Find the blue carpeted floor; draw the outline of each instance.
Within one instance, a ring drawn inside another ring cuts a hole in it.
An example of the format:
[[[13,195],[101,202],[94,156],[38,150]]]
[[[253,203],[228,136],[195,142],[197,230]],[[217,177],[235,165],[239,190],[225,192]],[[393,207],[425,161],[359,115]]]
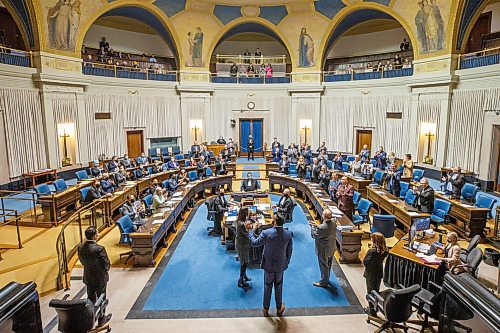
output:
[[[234,251],[227,252],[218,239],[207,235],[206,227],[213,223],[206,220],[206,205],[200,205],[186,231],[144,305],[142,310],[151,311],[193,310],[256,309],[262,308],[263,278],[263,271],[257,268],[250,269],[248,275],[252,278],[250,290],[246,291],[236,286],[239,273],[239,263],[235,259],[236,255]],[[319,279],[319,270],[314,248],[314,242],[310,235],[310,229],[301,207],[297,206],[294,212],[294,221],[289,227],[294,233],[294,249],[290,266],[284,276],[284,301],[288,308],[320,308],[345,307],[350,305],[345,293],[336,276],[332,273],[331,281],[336,287],[335,291],[314,287],[311,283]],[[347,283],[343,278],[341,285],[345,288]],[[272,200],[277,201],[279,197],[272,195]]]
[[[236,161],[237,164],[265,164],[265,158],[259,157],[255,157],[255,159],[253,160],[247,161],[249,160],[245,157],[240,157],[242,158],[238,158]]]

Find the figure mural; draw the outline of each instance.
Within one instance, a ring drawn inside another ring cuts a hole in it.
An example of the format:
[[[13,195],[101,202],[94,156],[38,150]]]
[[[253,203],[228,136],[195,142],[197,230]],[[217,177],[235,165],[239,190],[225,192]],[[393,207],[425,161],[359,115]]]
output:
[[[188,42],[189,48],[188,53],[188,57],[186,61],[186,66],[203,67],[202,55],[203,39],[203,33],[200,27],[196,27],[196,31],[193,37],[192,32],[188,32]]]
[[[48,30],[48,38],[50,47],[60,50],[70,50],[74,49],[76,37],[80,21],[81,12],[80,8],[81,4],[81,0],[58,0],[54,6],[48,8],[47,21],[49,29]]]
[[[422,53],[429,53],[442,50],[444,47],[445,36],[444,23],[440,10],[437,4],[437,0],[420,0],[418,4],[419,9],[415,17],[415,22],[417,30],[417,35]]]
[[[314,66],[314,44],[313,40],[310,35],[307,35],[306,28],[302,28],[299,39],[299,67],[309,67]]]

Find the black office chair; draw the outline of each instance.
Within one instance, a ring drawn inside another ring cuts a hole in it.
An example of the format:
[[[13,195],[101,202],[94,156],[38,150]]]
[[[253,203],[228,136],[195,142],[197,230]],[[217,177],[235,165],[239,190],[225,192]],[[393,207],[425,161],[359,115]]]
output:
[[[96,322],[101,315],[105,313],[106,306],[108,305],[108,300],[104,298],[105,294],[102,294],[95,304],[91,301],[87,299],[67,300],[70,295],[65,295],[63,299],[52,299],[48,306],[55,309],[58,315],[58,330],[63,333],[95,333],[104,331],[111,332],[110,324],[104,324],[103,326],[94,328]]]
[[[476,247],[468,254],[466,259],[467,259],[465,264],[459,265],[454,266],[451,270],[452,274],[459,274],[464,272],[464,271],[469,273],[470,274],[475,278],[477,278],[478,273],[478,269],[483,257],[483,253],[482,253],[481,249]]]
[[[436,284],[429,280],[429,287],[430,287],[436,292],[432,292],[426,289],[422,289],[413,297],[412,304],[417,310],[417,313],[420,319],[413,320],[409,320],[408,323],[417,325],[422,327],[420,332],[423,333],[426,331],[436,332],[438,331],[433,328],[439,325],[440,308],[440,304],[443,297],[442,288]],[[433,319],[438,321],[430,321],[429,318]]]
[[[462,249],[460,257],[461,261],[465,263],[467,262],[467,257],[470,252],[477,247],[478,244],[481,238],[481,236],[479,235],[475,235],[471,240],[468,245],[467,249]]]
[[[384,318],[380,318],[375,315],[368,315],[367,322],[375,321],[382,324],[376,332],[377,333],[390,329],[394,332],[397,327],[407,332],[409,328],[405,323],[409,320],[413,312],[412,307],[412,299],[422,288],[416,284],[406,288],[400,289],[386,290],[380,293],[380,294],[375,291],[371,291],[366,297],[366,298],[370,305],[370,308],[376,312],[380,311],[383,314]]]

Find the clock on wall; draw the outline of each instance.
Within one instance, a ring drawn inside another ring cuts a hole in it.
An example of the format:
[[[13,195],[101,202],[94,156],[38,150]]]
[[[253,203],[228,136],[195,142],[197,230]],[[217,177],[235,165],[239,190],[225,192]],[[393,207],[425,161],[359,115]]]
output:
[[[250,111],[251,110],[255,109],[255,103],[253,102],[249,102],[247,103],[247,107]]]

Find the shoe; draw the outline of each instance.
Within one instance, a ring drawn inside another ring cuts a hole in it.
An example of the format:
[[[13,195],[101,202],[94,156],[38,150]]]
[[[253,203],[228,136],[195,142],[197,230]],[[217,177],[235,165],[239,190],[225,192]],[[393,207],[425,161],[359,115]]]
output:
[[[277,315],[278,317],[282,317],[285,310],[285,304],[283,303],[282,302],[281,309],[277,310]]]
[[[252,279],[246,275],[244,277],[244,281],[249,282],[247,281],[252,281]]]
[[[244,278],[240,278],[238,281],[238,287],[241,288],[248,288],[250,285],[249,284],[245,282]]]
[[[269,317],[269,310],[264,308],[263,307],[262,312],[264,317]]]
[[[323,285],[322,283],[318,281],[319,282],[314,282],[313,285],[317,287],[321,287],[322,288],[327,287],[327,285]]]
[[[112,316],[112,314],[109,314],[99,318],[98,323],[98,327],[102,327],[103,326],[109,322]]]

